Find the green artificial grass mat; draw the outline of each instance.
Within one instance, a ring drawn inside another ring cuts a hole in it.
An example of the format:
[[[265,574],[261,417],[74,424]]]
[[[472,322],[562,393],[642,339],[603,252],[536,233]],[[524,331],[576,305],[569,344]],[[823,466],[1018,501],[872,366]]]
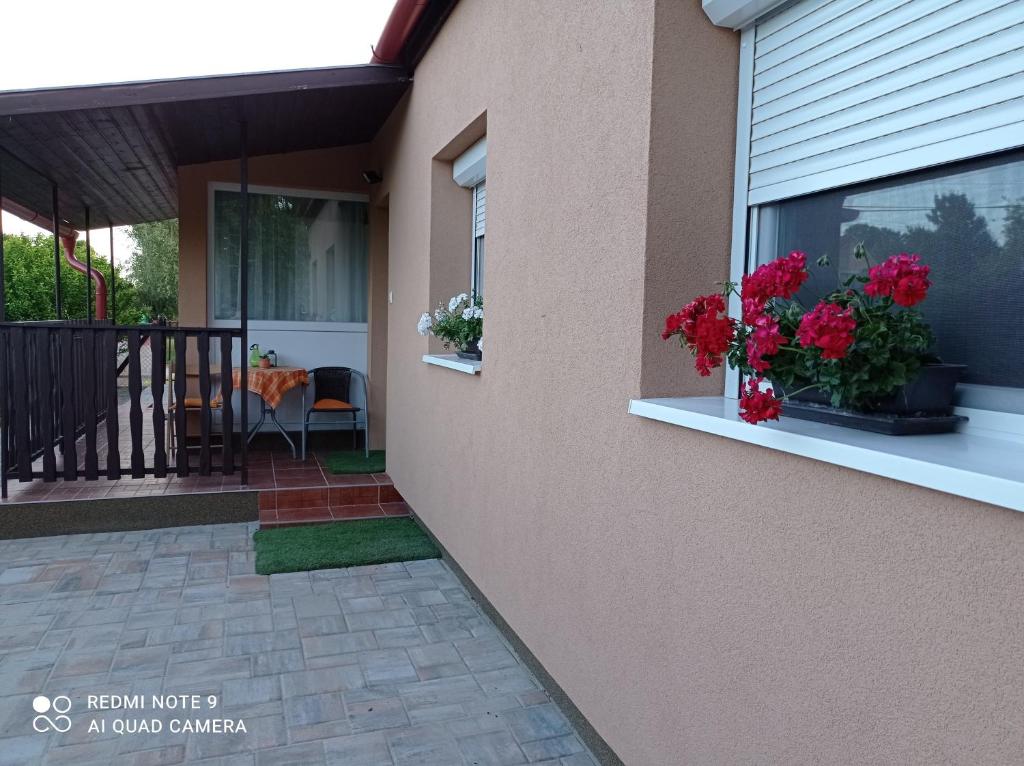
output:
[[[424,531],[410,518],[382,518],[260,530],[255,533],[256,573],[262,575],[428,559],[441,557],[441,553]]]
[[[362,450],[355,451],[332,452],[325,458],[325,466],[331,474],[359,474],[382,473],[386,471],[385,450],[370,450],[368,459]]]

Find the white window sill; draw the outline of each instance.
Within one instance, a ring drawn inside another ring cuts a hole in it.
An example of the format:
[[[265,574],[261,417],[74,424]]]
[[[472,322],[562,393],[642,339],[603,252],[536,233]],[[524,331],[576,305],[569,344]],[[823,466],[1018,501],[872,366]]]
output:
[[[722,396],[630,400],[629,410],[631,414],[754,444],[1024,512],[1024,436],[1017,430],[1024,416],[993,414],[978,410],[965,411],[972,418],[969,427],[955,433],[937,435],[891,436],[783,417],[780,421],[751,425],[739,420],[737,400]]]
[[[473,360],[463,359],[454,354],[435,355],[427,354],[422,357],[422,362],[432,365],[443,367],[472,375],[479,374],[482,368],[482,362]]]

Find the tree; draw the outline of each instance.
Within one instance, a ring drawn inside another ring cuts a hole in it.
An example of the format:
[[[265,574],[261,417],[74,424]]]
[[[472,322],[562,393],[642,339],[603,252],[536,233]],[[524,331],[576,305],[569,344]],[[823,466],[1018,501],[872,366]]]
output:
[[[4,235],[5,282],[6,292],[6,316],[8,321],[36,321],[56,319],[54,296],[54,243],[52,235],[32,235]],[[73,269],[66,262],[61,249],[62,318],[83,319],[87,317],[87,279],[85,275]],[[127,278],[120,265],[117,269],[116,300],[116,322],[120,324],[136,324],[141,315],[134,286]],[[93,251],[92,264],[106,279],[109,293],[111,282],[110,261]],[[85,243],[80,240],[76,246],[76,257],[84,263],[87,258]],[[95,312],[95,289],[92,297]]]
[[[138,292],[138,301],[143,310],[152,318],[162,315],[170,319],[178,318],[178,279],[179,227],[177,218],[163,221],[134,225],[129,228],[129,234],[135,246],[130,259],[130,277]]]

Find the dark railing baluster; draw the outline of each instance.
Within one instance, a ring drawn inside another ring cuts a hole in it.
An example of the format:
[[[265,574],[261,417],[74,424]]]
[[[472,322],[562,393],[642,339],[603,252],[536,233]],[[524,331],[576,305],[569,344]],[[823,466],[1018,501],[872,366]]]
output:
[[[54,390],[51,360],[49,349],[50,343],[50,329],[44,329],[34,334],[36,342],[37,382],[37,397],[36,406],[39,413],[40,431],[42,441],[43,475],[44,481],[52,482],[56,481],[56,462],[54,453],[55,439],[55,427],[56,397],[53,396]]]
[[[175,378],[174,385],[175,407],[176,467],[178,477],[187,477],[189,473],[187,442],[187,414],[185,408],[185,401],[187,394],[187,373],[186,369],[187,337],[184,332],[178,330],[175,334]]]
[[[82,393],[84,397],[83,408],[83,413],[86,449],[84,466],[85,480],[90,481],[97,480],[99,472],[98,465],[97,440],[97,372],[99,368],[96,357],[96,333],[89,331],[82,334],[81,352],[83,360],[84,376]]]
[[[220,336],[221,350],[221,372],[222,432],[223,436],[222,453],[222,472],[227,475],[234,474],[233,429],[233,408],[232,401],[233,381],[232,358],[232,336],[225,333]]]
[[[65,481],[75,481],[78,474],[77,450],[75,426],[77,421],[75,409],[76,389],[80,382],[76,377],[74,356],[75,348],[73,329],[65,328],[56,333],[59,341],[59,364],[57,368],[57,380],[61,406],[60,405],[62,431],[61,450],[63,454],[63,476]]]
[[[13,396],[15,444],[15,457],[18,467],[18,479],[22,482],[32,481],[32,456],[30,422],[29,389],[28,382],[32,369],[28,365],[27,341],[26,336],[28,331],[22,328],[13,328],[8,336],[11,340],[13,366],[16,371],[12,380]]]
[[[130,330],[127,337],[129,360],[129,384],[130,410],[129,419],[132,445],[131,454],[131,474],[133,478],[141,478],[145,476],[145,456],[143,450],[143,418],[141,404],[141,395],[142,389],[141,378],[140,333],[136,330]]]
[[[201,406],[200,417],[200,433],[201,437],[200,452],[200,476],[209,476],[211,472],[211,452],[210,448],[212,412],[210,400],[211,390],[209,333],[205,332],[200,332],[197,337],[197,342],[199,361],[199,382]]]
[[[166,415],[164,408],[164,392],[166,365],[165,332],[162,330],[151,334],[150,341],[152,364],[152,379],[154,447],[154,476],[160,478],[167,476],[167,456],[165,442]]]
[[[117,366],[118,337],[116,330],[105,330],[103,334],[103,356],[101,361],[103,368],[107,371],[106,382],[106,423],[107,445],[106,475],[108,479],[117,480],[121,475],[119,444],[119,413],[118,381]]]

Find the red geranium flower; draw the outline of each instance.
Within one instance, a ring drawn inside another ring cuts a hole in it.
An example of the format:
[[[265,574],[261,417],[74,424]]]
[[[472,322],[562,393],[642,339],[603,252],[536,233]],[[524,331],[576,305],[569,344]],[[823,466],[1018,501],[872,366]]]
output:
[[[854,332],[856,328],[856,321],[852,315],[852,309],[842,309],[836,305],[820,301],[814,309],[803,316],[797,334],[801,346],[808,348],[815,346],[822,350],[822,359],[839,359],[844,358],[849,347],[854,341]]]
[[[782,411],[782,400],[775,398],[773,389],[769,386],[763,392],[760,385],[765,382],[763,378],[752,378],[747,381],[741,396],[739,414],[740,418],[749,423],[754,424],[767,420],[777,420]]]
[[[745,325],[754,325],[759,317],[764,313],[766,307],[764,302],[755,298],[744,298],[742,301],[742,320]]]
[[[779,352],[780,346],[788,344],[788,339],[781,335],[779,323],[772,317],[767,314],[761,314],[748,323],[754,328],[747,338],[746,343],[748,362],[753,369],[759,372],[764,372],[770,369],[770,364],[763,359],[767,356],[772,356]]]
[[[725,302],[722,294],[714,294],[699,297],[685,306],[681,311],[666,318],[666,324],[662,336],[664,340],[677,334],[681,336],[683,342],[696,357],[695,366],[701,376],[709,376],[712,369],[721,365],[725,354],[734,335],[734,323],[732,319],[718,315],[726,312]]]
[[[869,281],[864,288],[865,294],[875,297],[891,297],[899,306],[910,307],[924,300],[931,283],[928,279],[930,267],[919,263],[920,257],[916,254],[900,253],[889,258],[883,263],[870,268],[868,273]]]
[[[772,298],[778,297],[789,299],[796,293],[809,276],[806,267],[806,254],[799,251],[793,251],[789,255],[758,267],[752,274],[744,276],[742,280],[742,296],[745,309],[748,300],[763,303]]]

